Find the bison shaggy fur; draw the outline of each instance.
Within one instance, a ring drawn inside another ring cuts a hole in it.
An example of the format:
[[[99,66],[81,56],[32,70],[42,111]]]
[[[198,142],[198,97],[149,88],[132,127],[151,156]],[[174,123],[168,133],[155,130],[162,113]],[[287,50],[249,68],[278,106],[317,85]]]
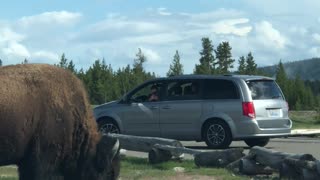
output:
[[[27,64],[25,65],[5,66],[0,68],[0,166],[14,164],[18,165],[19,177],[22,180],[44,180],[48,179],[65,180],[71,179],[86,180],[115,179],[119,173],[119,144],[118,140],[112,138],[98,133],[96,124],[85,89],[80,80],[70,72],[54,66],[42,64]]]

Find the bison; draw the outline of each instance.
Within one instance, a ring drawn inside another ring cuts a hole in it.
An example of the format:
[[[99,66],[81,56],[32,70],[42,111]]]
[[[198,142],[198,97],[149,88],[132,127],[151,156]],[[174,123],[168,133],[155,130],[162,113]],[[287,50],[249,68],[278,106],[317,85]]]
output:
[[[54,66],[42,64],[24,64],[26,65],[5,66],[0,68],[0,166],[14,164],[18,165],[19,178],[22,180],[48,180],[46,179],[65,180],[73,179],[85,180],[116,179],[119,174],[119,144],[118,140],[112,138],[98,133],[97,127],[89,101],[84,87],[79,79],[74,76],[71,72]]]

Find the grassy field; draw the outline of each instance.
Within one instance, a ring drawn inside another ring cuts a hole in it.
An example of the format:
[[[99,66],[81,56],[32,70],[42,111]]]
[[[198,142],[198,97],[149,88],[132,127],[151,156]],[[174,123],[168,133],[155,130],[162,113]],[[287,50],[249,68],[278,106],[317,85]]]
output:
[[[293,129],[320,129],[320,119],[317,119],[317,113],[314,111],[290,111],[289,116],[293,122]]]
[[[211,179],[221,180],[225,179],[228,180],[232,180],[253,179],[248,176],[243,176],[235,175],[228,171],[224,169],[210,168],[199,168],[194,165],[193,161],[189,160],[185,160],[181,162],[175,161],[168,162],[155,165],[150,165],[147,159],[143,158],[129,157],[125,157],[121,162],[121,168],[120,179],[125,180],[178,180],[176,179],[193,180],[213,180]],[[15,166],[9,166],[5,167],[0,167],[0,180],[18,180],[17,172]],[[175,172],[174,169],[176,167],[181,167],[185,168],[184,172]],[[268,178],[266,177],[259,177],[258,179]]]

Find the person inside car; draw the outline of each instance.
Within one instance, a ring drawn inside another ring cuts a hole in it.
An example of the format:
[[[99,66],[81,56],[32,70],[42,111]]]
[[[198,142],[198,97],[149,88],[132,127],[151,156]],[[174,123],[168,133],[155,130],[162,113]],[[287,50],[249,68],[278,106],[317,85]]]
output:
[[[159,100],[158,91],[158,87],[155,85],[154,84],[151,88],[151,92],[149,96],[149,100],[150,102],[154,101],[158,101]]]

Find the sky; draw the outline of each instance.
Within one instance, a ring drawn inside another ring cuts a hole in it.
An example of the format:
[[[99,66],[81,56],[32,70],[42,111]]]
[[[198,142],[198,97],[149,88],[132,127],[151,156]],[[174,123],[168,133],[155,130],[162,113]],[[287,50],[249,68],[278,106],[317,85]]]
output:
[[[26,58],[32,63],[47,63],[51,64],[58,63],[62,53],[76,64],[77,69],[87,69],[97,59],[103,59],[115,69],[132,64],[139,47],[148,59],[145,65],[146,70],[154,72],[159,76],[164,76],[168,70],[176,50],[178,50],[183,64],[185,74],[191,74],[195,66],[199,62],[202,37],[209,37],[215,47],[223,41],[228,41],[232,47],[232,56],[236,60],[235,67],[240,56],[246,55],[251,51],[259,67],[277,64],[280,59],[284,62],[294,61],[316,57],[320,57],[320,0],[314,0],[177,0],[81,0],[73,1],[51,0],[29,0],[23,1],[12,0],[1,2],[0,11],[0,57],[4,65],[20,63]]]

